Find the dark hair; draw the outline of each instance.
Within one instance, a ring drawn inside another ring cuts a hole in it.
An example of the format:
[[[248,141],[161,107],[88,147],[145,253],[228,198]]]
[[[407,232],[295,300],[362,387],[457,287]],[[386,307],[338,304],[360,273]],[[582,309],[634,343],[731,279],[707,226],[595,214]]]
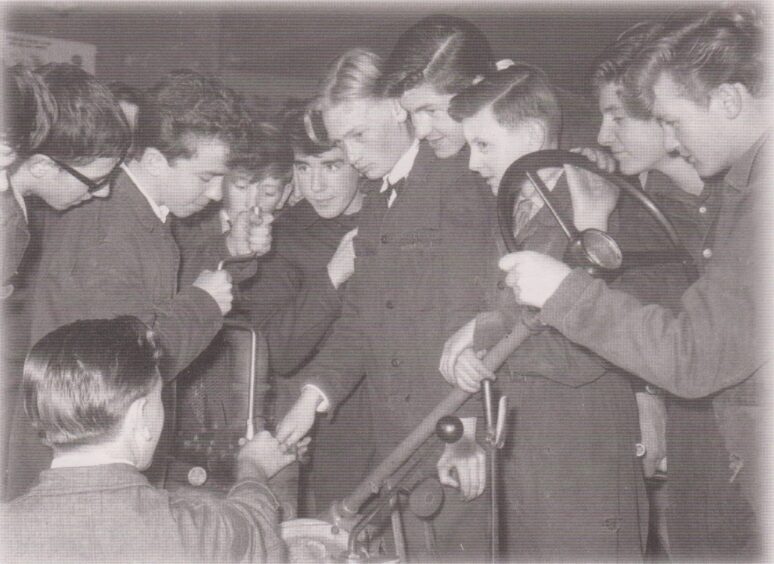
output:
[[[112,81],[108,83],[108,87],[117,101],[130,103],[139,107],[141,106],[144,95],[142,90],[120,81]]]
[[[120,158],[125,155],[131,143],[131,133],[122,111],[107,87],[87,72],[76,66],[64,63],[50,63],[37,68],[34,72],[44,85],[56,106],[56,117],[52,122],[44,139],[34,148],[33,152],[43,154],[71,164],[87,164],[98,158]]]
[[[289,102],[280,114],[280,118],[283,130],[287,136],[292,147],[293,151],[306,155],[315,156],[332,149],[334,145],[323,141],[319,139],[312,139],[307,130],[306,117],[308,109],[313,106],[313,100],[301,100],[299,101]]]
[[[557,139],[561,131],[561,111],[556,93],[544,72],[536,67],[524,64],[515,64],[507,68],[491,73],[475,84],[453,97],[449,107],[449,115],[457,121],[473,116],[486,107],[491,107],[492,112],[499,123],[506,127],[515,128],[528,118],[537,119],[545,124],[548,137],[553,140]]]
[[[13,149],[19,158],[25,158],[32,155],[40,144],[45,140],[57,115],[56,103],[40,77],[29,69],[18,64],[3,70],[3,87],[2,122],[0,129],[6,144]]]
[[[158,364],[160,350],[150,329],[135,317],[124,316],[109,320],[81,320],[61,327],[46,335],[34,345],[25,360],[23,382],[24,407],[33,424],[45,438],[48,444],[60,447],[99,443],[114,437],[130,405],[137,399],[149,394],[159,379]]]
[[[229,168],[242,170],[250,174],[253,182],[262,180],[268,177],[274,177],[289,181],[292,175],[293,155],[288,138],[281,130],[271,123],[267,122],[258,122],[250,131],[248,143],[239,145],[237,151],[232,151],[229,163]]]
[[[663,24],[658,22],[641,22],[626,30],[595,59],[592,80],[592,85],[595,95],[599,96],[600,90],[606,85],[611,84],[617,87],[617,93],[627,113],[632,117],[643,120],[649,120],[652,116],[650,109],[639,91],[637,81],[632,75],[638,72],[639,60],[652,40],[658,36],[664,29]]]
[[[252,121],[246,108],[234,91],[226,87],[219,81],[189,70],[172,71],[146,93],[139,116],[135,135],[136,151],[140,153],[147,148],[155,148],[171,161],[178,158],[193,158],[196,146],[195,141],[201,138],[217,139],[236,152],[245,151],[244,145],[248,143]]]
[[[653,87],[660,75],[666,71],[678,86],[682,95],[698,104],[706,106],[712,91],[722,84],[740,83],[755,97],[762,93],[766,63],[763,46],[764,39],[763,24],[757,11],[751,6],[735,6],[711,11],[698,17],[676,19],[667,23],[666,31],[653,44],[643,58],[637,78],[638,87],[646,103],[652,105],[654,97]]]
[[[470,22],[462,18],[441,14],[425,17],[401,35],[386,62],[380,84],[381,91],[385,96],[396,97],[426,81],[441,93],[455,94],[472,84],[475,78],[494,70],[494,56],[487,38],[480,29]]]

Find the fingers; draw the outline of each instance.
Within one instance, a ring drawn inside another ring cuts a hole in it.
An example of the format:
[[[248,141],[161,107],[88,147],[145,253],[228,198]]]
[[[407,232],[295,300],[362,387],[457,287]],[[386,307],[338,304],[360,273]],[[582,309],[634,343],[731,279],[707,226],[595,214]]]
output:
[[[461,484],[457,481],[452,474],[453,466],[446,464],[439,464],[438,469],[438,478],[440,483],[454,488],[459,489]]]
[[[511,253],[504,256],[499,260],[498,265],[500,269],[507,272],[512,270],[529,258],[532,254],[537,254],[533,251],[521,251],[519,252]]]
[[[496,375],[485,367],[477,355],[472,349],[465,349],[459,358],[455,367],[456,385],[463,390],[469,393],[473,393],[479,390],[481,381],[485,379],[495,379]]]

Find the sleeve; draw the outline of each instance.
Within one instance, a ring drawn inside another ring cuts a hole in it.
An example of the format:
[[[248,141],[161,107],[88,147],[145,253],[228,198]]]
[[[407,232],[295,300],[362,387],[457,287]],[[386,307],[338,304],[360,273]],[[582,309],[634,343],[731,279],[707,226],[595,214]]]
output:
[[[326,267],[306,278],[301,270],[280,254],[274,254],[269,258],[260,262],[258,274],[240,289],[236,313],[248,318],[254,326],[259,327],[264,331],[268,341],[272,370],[275,375],[287,375],[313,354],[327,333],[330,327],[340,314],[342,302],[338,291],[332,285]]]
[[[580,270],[573,271],[544,306],[541,315],[543,321],[555,327],[570,339],[593,350],[613,363],[678,396],[689,398],[703,397],[743,381],[762,364],[758,351],[760,329],[756,330],[754,294],[749,271],[734,272],[721,267],[709,270],[682,295],[679,313],[655,304],[645,305],[629,294],[609,288],[602,280],[595,280]]]
[[[300,378],[304,383],[318,388],[330,403],[327,413],[332,417],[336,408],[352,391],[359,382],[366,371],[365,360],[369,345],[361,326],[362,319],[358,305],[359,286],[361,282],[356,264],[355,272],[344,290],[341,316],[334,322],[331,334],[320,351],[311,362],[302,370]]]
[[[232,488],[224,500],[211,496],[194,496],[182,494],[172,494],[171,507],[173,518],[177,524],[187,556],[193,561],[216,562],[287,562],[287,549],[280,535],[278,500],[266,485],[256,480],[242,480]]]
[[[132,243],[106,239],[79,253],[80,257],[70,272],[55,271],[40,279],[35,305],[36,311],[34,332],[40,336],[55,328],[78,319],[91,318],[110,318],[121,315],[133,315],[152,327],[159,336],[165,353],[162,362],[162,374],[166,380],[172,379],[192,361],[210,342],[222,327],[222,316],[216,302],[204,291],[191,285],[168,298],[155,300],[152,295],[161,289],[147,287],[142,261],[138,259],[138,249],[129,248]],[[173,279],[168,284],[171,289],[175,286]]]

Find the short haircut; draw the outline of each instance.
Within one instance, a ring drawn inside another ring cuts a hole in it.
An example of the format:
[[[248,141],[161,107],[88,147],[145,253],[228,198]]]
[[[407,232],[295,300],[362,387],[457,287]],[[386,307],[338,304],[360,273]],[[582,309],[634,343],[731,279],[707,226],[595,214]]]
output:
[[[71,164],[87,164],[98,158],[121,158],[125,156],[132,141],[131,132],[119,105],[106,86],[81,68],[67,63],[50,63],[37,68],[34,72],[45,86],[56,106],[56,117],[52,122],[46,136],[34,149],[34,153],[40,153]]]
[[[347,51],[337,58],[327,69],[318,89],[319,95],[316,101],[316,110],[323,110],[347,101],[377,98],[381,97],[376,85],[381,77],[383,61],[379,55],[363,48],[354,48]]]
[[[628,115],[641,120],[647,120],[652,118],[652,114],[648,105],[643,99],[639,90],[637,79],[632,75],[637,73],[640,60],[652,41],[663,31],[663,24],[656,22],[641,22],[625,31],[596,58],[592,77],[592,85],[595,95],[599,96],[600,90],[605,86],[610,84],[615,86],[619,97]]]
[[[150,329],[135,317],[123,316],[114,319],[82,320],[60,327],[45,336],[33,346],[25,361],[23,383],[24,407],[33,424],[48,444],[60,448],[102,443],[115,437],[130,405],[137,399],[149,394],[160,378],[158,368],[160,350]]]
[[[528,119],[536,119],[545,124],[549,140],[557,140],[561,131],[561,110],[556,93],[544,72],[536,67],[524,64],[516,64],[507,68],[491,73],[475,84],[454,97],[449,106],[449,115],[458,122],[472,116],[489,106],[499,124],[509,128],[515,128]]]
[[[383,76],[380,82],[380,90],[386,96],[399,97],[406,91],[419,86],[424,82],[428,82],[440,93],[455,94],[470,86],[476,77],[493,71],[495,67],[494,55],[486,37],[480,29],[470,22],[462,18],[440,14],[426,17],[407,30],[399,37],[393,50],[385,63]]]
[[[40,144],[45,140],[57,115],[56,104],[41,77],[22,65],[18,64],[3,71],[3,97],[1,130],[4,143],[13,149],[19,158],[26,158],[32,155]]]
[[[305,155],[316,156],[334,148],[335,145],[325,142],[319,139],[313,139],[307,130],[306,115],[309,107],[313,105],[313,100],[303,100],[287,104],[281,113],[280,118],[283,130],[288,137],[290,143],[293,151]]]
[[[171,161],[180,158],[193,158],[196,147],[196,141],[200,139],[216,139],[222,142],[231,150],[242,151],[241,145],[248,144],[252,121],[246,108],[234,91],[226,87],[219,81],[189,70],[177,70],[169,73],[157,84],[146,92],[135,133],[135,153],[141,154],[146,148],[155,148]]]
[[[289,181],[292,175],[293,153],[287,136],[277,127],[269,122],[258,122],[251,128],[247,143],[239,144],[236,150],[232,151],[228,166],[233,170],[239,170],[249,173],[253,182],[259,181],[269,177],[277,178]]]
[[[667,73],[677,85],[682,96],[706,108],[712,91],[722,84],[742,84],[754,96],[760,96],[763,90],[766,65],[763,22],[757,10],[753,6],[740,5],[716,9],[698,17],[682,18],[667,22],[666,31],[655,41],[643,59],[637,79],[640,90],[646,103],[652,105],[655,96],[653,89],[656,82],[663,73]]]

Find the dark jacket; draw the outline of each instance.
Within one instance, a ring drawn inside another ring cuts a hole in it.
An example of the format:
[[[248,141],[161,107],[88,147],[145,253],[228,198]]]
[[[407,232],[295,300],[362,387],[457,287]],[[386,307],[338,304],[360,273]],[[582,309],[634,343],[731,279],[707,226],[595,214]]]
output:
[[[18,269],[30,240],[30,235],[24,213],[15,198],[11,186],[0,194],[0,227],[2,239],[1,245],[2,257],[0,261],[0,299],[5,299],[13,292],[12,277],[18,273]]]

